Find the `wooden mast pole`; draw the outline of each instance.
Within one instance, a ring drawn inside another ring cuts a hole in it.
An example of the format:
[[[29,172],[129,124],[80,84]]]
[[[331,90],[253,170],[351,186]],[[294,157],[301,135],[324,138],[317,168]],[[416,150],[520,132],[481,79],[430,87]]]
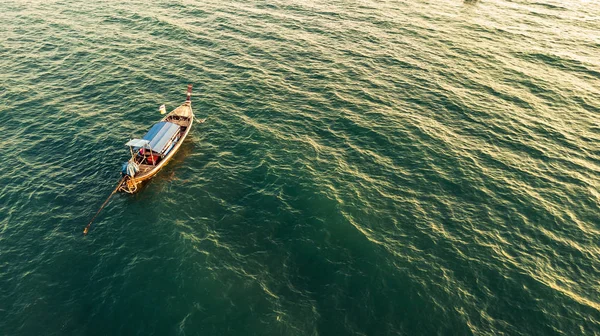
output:
[[[104,202],[100,208],[93,217],[84,229],[83,233],[85,237],[87,235],[92,224],[98,215],[108,203],[112,196],[118,191],[122,184],[125,179],[125,177],[121,178],[121,179],[116,187]]]

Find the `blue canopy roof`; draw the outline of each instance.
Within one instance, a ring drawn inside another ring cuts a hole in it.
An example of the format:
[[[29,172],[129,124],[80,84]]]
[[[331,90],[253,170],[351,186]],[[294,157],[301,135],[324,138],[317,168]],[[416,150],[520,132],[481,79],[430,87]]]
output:
[[[168,122],[159,122],[153,126],[143,138],[145,140],[149,140],[149,145],[154,152],[163,153],[167,146],[169,145],[170,141],[179,130],[180,126],[176,124]]]

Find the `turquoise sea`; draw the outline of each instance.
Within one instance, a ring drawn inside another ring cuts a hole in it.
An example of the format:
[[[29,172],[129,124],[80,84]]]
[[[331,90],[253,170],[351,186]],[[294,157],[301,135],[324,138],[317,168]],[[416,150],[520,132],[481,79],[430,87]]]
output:
[[[591,0],[307,0],[49,1],[2,0],[0,8],[0,335],[600,335],[600,1]],[[197,116],[208,120],[195,126],[175,159],[135,195],[116,194],[84,238],[81,231],[117,183],[121,164],[128,159],[127,140],[142,136],[160,117],[158,106],[165,103],[169,111],[184,101],[187,84],[194,84],[193,106]]]

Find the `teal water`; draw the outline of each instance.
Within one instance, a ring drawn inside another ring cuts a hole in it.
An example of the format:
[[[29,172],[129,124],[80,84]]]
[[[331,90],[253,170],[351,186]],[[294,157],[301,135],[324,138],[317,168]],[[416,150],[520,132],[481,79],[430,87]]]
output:
[[[0,335],[600,335],[600,4],[596,1],[457,0],[193,1],[6,1],[0,3]],[[182,102],[188,82],[194,85],[193,103],[196,114],[208,122],[196,125],[175,159],[136,195],[116,194],[84,239],[81,231],[117,182],[120,165],[129,155],[123,144],[132,136],[141,136],[159,118],[158,105],[165,103],[170,110]]]

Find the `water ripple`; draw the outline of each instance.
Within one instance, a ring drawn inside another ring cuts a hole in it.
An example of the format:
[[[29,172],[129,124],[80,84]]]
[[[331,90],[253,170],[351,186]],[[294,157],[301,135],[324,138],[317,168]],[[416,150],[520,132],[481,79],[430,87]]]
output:
[[[0,4],[0,55],[0,131],[3,135],[0,158],[0,330],[15,335],[61,334],[368,335],[486,334],[536,335],[600,333],[600,246],[600,157],[598,27],[600,8],[596,2],[522,1],[309,1],[114,2],[10,1]],[[129,138],[142,135],[160,116],[155,109],[164,102],[169,109],[180,103],[186,83],[193,83],[195,113],[208,121],[197,125],[175,159],[136,195],[116,195],[84,240],[80,231],[118,179],[118,167],[128,154],[122,144]]]

